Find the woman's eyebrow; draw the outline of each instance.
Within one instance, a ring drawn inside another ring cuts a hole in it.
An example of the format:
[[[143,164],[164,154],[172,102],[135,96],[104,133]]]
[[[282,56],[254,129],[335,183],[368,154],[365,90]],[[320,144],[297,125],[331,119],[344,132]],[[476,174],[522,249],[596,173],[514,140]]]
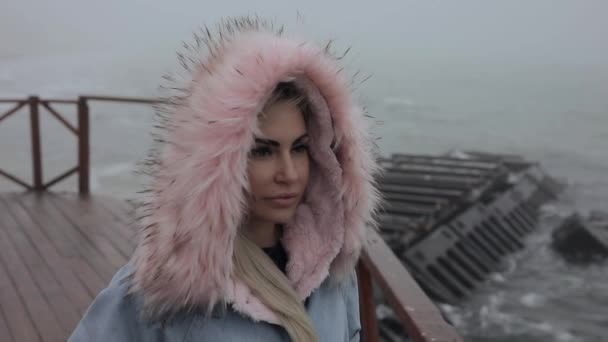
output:
[[[280,143],[276,141],[269,139],[267,139],[255,138],[255,142],[259,144],[269,145],[276,146],[280,146]]]
[[[255,142],[259,144],[269,145],[278,147],[280,144],[279,142],[271,139],[255,138]],[[308,133],[305,133],[293,141],[293,144],[301,143],[301,142],[307,138],[308,138]]]
[[[305,140],[309,137],[308,134],[309,133],[304,133],[304,134],[297,138],[293,143],[294,144],[300,143],[304,140]]]

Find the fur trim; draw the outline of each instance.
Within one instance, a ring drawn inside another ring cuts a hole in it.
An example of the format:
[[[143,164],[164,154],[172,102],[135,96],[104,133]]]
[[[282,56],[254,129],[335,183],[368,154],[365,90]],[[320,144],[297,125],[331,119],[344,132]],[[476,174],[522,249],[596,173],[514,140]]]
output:
[[[208,29],[196,36],[194,45],[185,45],[186,54],[179,54],[187,84],[186,88],[170,87],[179,93],[168,99],[169,105],[157,109],[162,131],[157,137],[158,144],[145,164],[151,177],[150,188],[144,191],[138,217],[142,229],[140,240],[133,257],[135,266],[131,291],[143,294],[145,316],[156,317],[195,307],[210,308],[218,302],[231,303],[234,308],[254,319],[276,323],[276,317],[233,274],[233,241],[246,212],[247,158],[257,131],[257,115],[274,88],[281,81],[293,80],[307,95],[313,107],[314,120],[309,120],[308,130],[311,137],[311,176],[304,200],[297,209],[294,219],[285,226],[283,242],[289,255],[287,275],[302,300],[307,297],[329,276],[337,283],[352,272],[365,240],[366,224],[376,225],[372,217],[380,197],[372,178],[379,169],[373,153],[374,144],[366,126],[363,111],[353,101],[350,89],[336,58],[328,50],[299,39],[284,37],[282,30],[258,19],[241,18],[222,22],[214,39]],[[167,79],[172,84],[180,81],[170,75]]]

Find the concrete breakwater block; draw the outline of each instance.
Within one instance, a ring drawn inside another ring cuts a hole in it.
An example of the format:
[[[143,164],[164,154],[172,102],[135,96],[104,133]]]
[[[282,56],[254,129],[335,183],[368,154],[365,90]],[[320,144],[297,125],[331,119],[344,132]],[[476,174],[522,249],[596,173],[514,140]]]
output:
[[[502,155],[479,152],[459,152],[440,156],[395,154],[380,161],[384,172],[378,183],[385,200],[384,210],[380,214],[380,231],[387,243],[400,258],[425,291],[436,300],[449,303],[455,303],[468,296],[493,272],[500,271],[503,259],[508,255],[524,248],[526,236],[536,228],[539,206],[556,198],[563,186],[546,173],[538,163],[526,161],[523,157],[512,155]]]
[[[585,264],[606,259],[608,256],[608,214],[604,213],[595,212],[587,218],[582,217],[580,214],[576,213],[567,218],[553,231],[552,238],[552,248],[570,262],[580,264]]]

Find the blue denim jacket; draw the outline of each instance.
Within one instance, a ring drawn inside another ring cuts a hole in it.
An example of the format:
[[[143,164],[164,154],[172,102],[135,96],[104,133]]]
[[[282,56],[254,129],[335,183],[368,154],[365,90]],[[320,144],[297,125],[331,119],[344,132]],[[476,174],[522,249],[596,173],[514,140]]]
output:
[[[140,300],[135,296],[127,295],[129,274],[131,266],[127,265],[120,269],[106,288],[95,299],[67,342],[95,342],[99,341],[126,342],[191,342],[239,341],[266,342],[288,342],[289,338],[285,330],[280,326],[260,321],[256,322],[249,318],[229,309],[224,314],[207,316],[196,313],[184,314],[164,324],[143,321],[139,314]],[[327,280],[313,292],[308,301],[307,309],[316,330],[320,342],[346,342],[359,341],[360,327],[358,291],[355,274],[339,286],[331,286]]]

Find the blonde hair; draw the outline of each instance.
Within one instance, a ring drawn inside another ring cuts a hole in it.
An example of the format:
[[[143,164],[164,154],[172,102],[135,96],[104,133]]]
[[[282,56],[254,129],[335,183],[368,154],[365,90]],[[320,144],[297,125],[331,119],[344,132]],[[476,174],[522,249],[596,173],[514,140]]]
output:
[[[234,249],[234,268],[235,276],[245,283],[257,298],[275,313],[281,326],[286,330],[292,342],[317,342],[318,338],[310,318],[304,306],[287,277],[264,252],[264,251],[241,232],[236,237]],[[306,120],[308,109],[308,102],[305,97],[293,83],[279,83],[266,103],[265,108],[279,102],[287,101],[298,105]]]
[[[319,341],[311,320],[306,310],[286,276],[262,250],[242,233],[239,233],[235,241],[234,262],[235,275],[252,289],[253,294],[275,313],[281,326],[286,330],[292,342],[314,342]]]
[[[282,82],[277,85],[269,98],[266,102],[262,111],[261,115],[263,115],[264,111],[269,107],[280,102],[292,103],[298,106],[304,117],[305,122],[309,115],[310,107],[309,103],[306,97],[302,92],[293,82]]]

